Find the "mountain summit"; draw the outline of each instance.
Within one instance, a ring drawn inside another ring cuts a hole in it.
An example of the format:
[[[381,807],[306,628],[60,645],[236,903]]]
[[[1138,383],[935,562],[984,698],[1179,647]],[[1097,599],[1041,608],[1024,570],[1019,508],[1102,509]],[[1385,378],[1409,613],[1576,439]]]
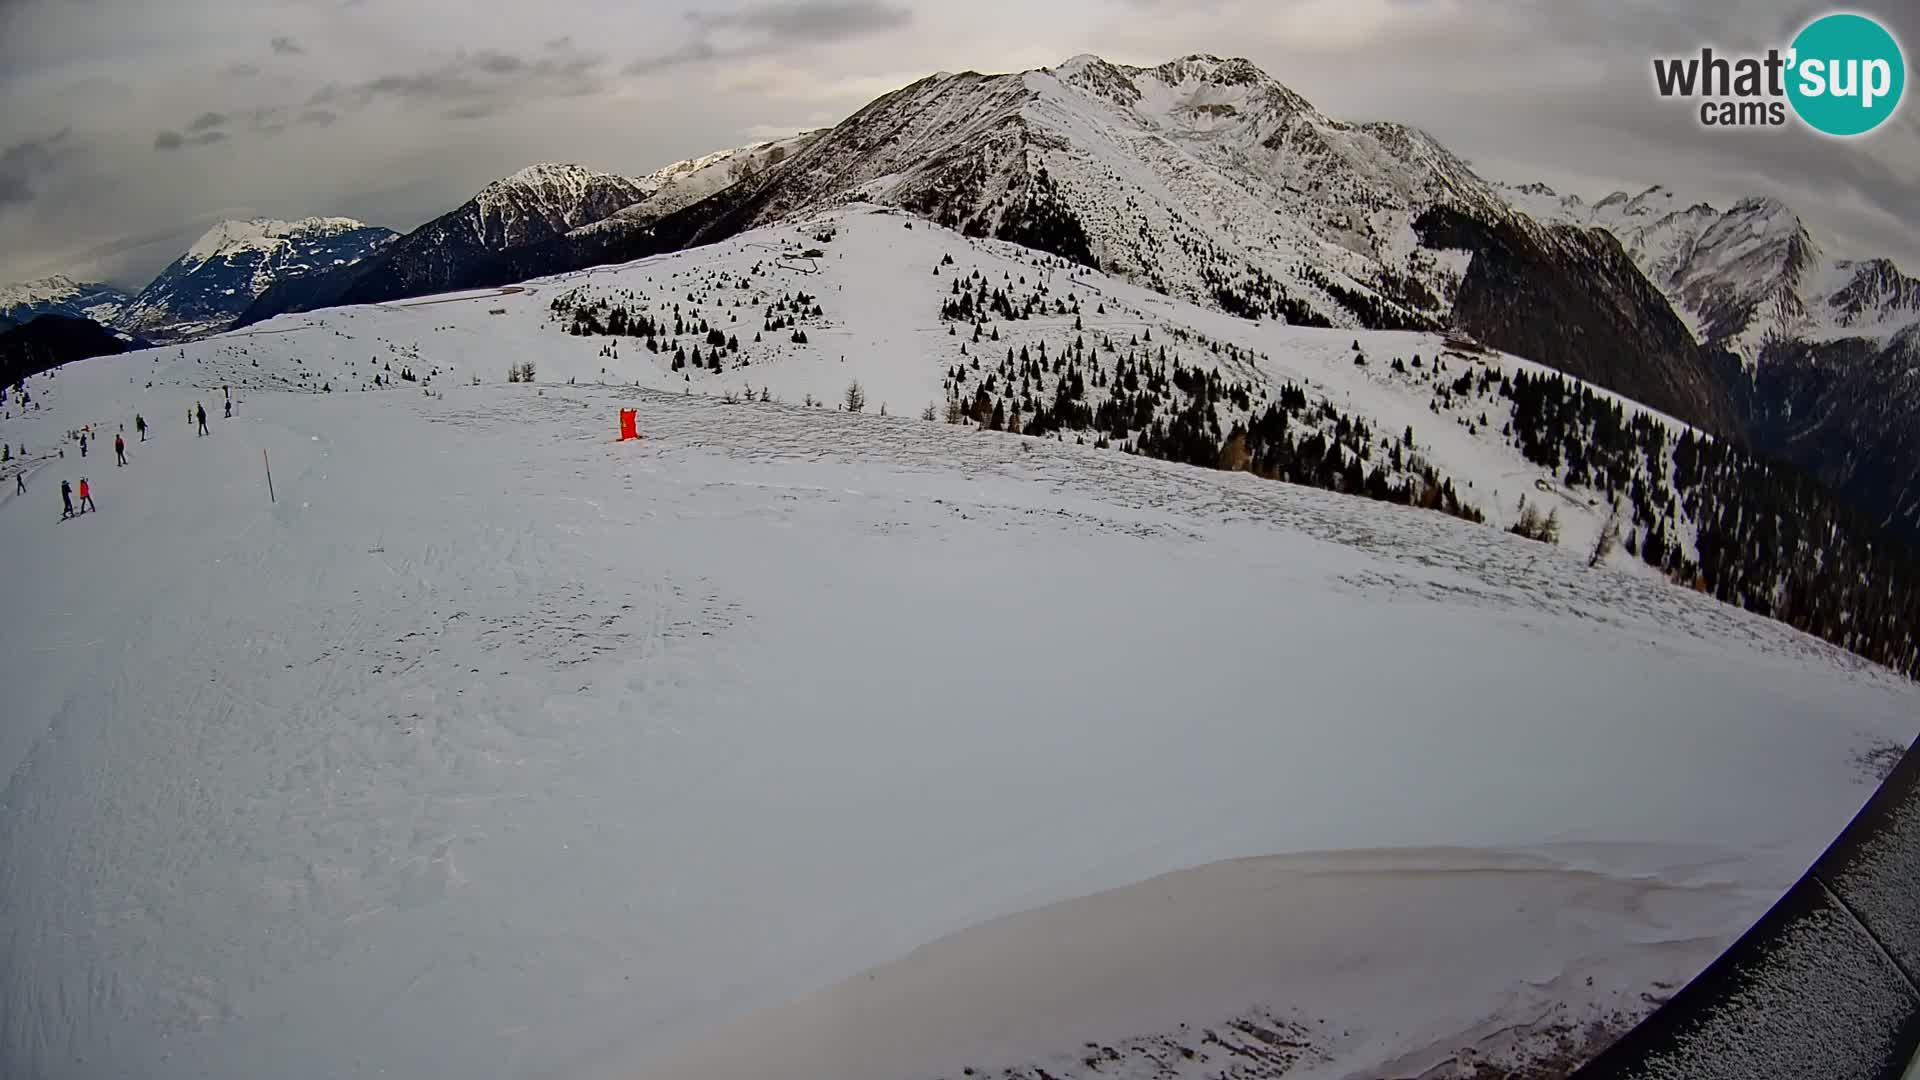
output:
[[[437,279],[435,288],[493,285],[715,241],[800,214],[858,201],[900,207],[964,233],[1013,241],[1238,315],[1325,327],[1465,330],[1494,345],[1600,383],[1718,434],[1735,431],[1734,411],[1689,329],[1609,234],[1569,224],[1543,225],[1513,210],[1502,194],[1428,134],[1399,124],[1337,122],[1246,60],[1195,54],[1152,67],[1131,67],[1088,56],[1017,74],[941,73],[882,96],[833,128],[794,146],[781,160],[665,217],[621,215],[556,240],[502,252]],[[417,293],[404,268],[372,266],[341,299],[368,303]]]
[[[351,265],[377,250],[395,235],[392,231],[342,217],[308,217],[294,222],[263,218],[221,221],[213,226],[134,298],[114,321],[120,328],[156,339],[182,338],[225,328],[260,295],[275,284]]]

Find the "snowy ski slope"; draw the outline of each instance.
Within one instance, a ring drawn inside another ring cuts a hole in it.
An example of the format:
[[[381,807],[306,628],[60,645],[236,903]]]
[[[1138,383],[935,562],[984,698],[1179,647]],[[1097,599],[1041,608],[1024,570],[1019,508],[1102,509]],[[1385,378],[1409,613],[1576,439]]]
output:
[[[1042,275],[1023,252],[857,209],[703,250],[498,293],[294,316],[200,343],[88,361],[30,383],[39,409],[0,418],[0,440],[29,451],[28,495],[0,486],[0,681],[7,705],[0,729],[0,1060],[8,1077],[955,1075],[965,1066],[1108,1077],[1170,1055],[1183,1076],[1224,1076],[1260,1038],[1226,1021],[1249,1017],[1304,1049],[1247,1075],[1333,1076],[1421,1068],[1501,1030],[1637,1013],[1744,929],[1839,830],[1872,789],[1860,755],[1915,734],[1915,688],[1794,631],[1637,573],[1438,514],[1080,446],[921,420],[968,335],[948,336],[937,311],[954,271]],[[1350,359],[1353,337],[1239,322],[1058,269],[1051,290],[1103,297],[1086,333],[1198,331],[1245,348],[1255,374],[1307,382],[1394,432],[1412,422],[1424,452],[1495,513],[1537,478],[1510,450],[1428,410],[1429,389]],[[568,290],[649,288],[650,302],[724,312],[748,365],[695,375],[627,340],[566,335],[549,306]],[[116,469],[107,436],[83,463],[61,433],[89,422],[108,433],[139,411],[155,431]],[[763,332],[764,299],[801,289],[819,298],[803,345]],[[59,478],[92,480],[100,513],[57,522]],[[1361,335],[1375,358],[1441,351],[1431,337]],[[1006,340],[1070,333],[1071,316],[998,323]],[[867,416],[830,404],[853,377],[868,385]],[[612,442],[621,406],[639,408],[644,441]],[[183,426],[195,400],[214,418],[204,440]],[[507,386],[506,366],[528,359],[539,381]],[[1101,1071],[1085,1064],[1087,1041],[1116,1052]],[[722,308],[721,270],[748,302]],[[775,401],[718,397],[764,384]]]

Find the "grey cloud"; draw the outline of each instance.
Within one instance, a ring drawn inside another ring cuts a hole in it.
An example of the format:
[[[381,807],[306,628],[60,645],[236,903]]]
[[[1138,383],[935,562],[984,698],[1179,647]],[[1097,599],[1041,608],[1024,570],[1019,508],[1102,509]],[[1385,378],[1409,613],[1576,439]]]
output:
[[[165,130],[156,135],[153,146],[155,150],[172,151],[188,146],[210,145],[230,138],[232,127],[266,135],[276,134],[285,129],[285,118],[288,111],[285,107],[268,105],[232,113],[213,111],[203,112],[185,125],[183,131]]]
[[[520,57],[506,53],[494,51],[484,51],[475,55],[473,62],[478,69],[489,74],[512,74],[526,70],[528,63]]]
[[[306,51],[295,39],[289,36],[275,36],[270,43],[273,53],[284,55],[304,55]]]
[[[55,170],[75,152],[72,129],[68,127],[48,136],[27,139],[0,150],[0,211],[10,206],[30,203],[38,196],[37,181]]]
[[[336,113],[322,108],[311,108],[301,112],[296,118],[296,123],[311,126],[328,126],[334,123],[338,118]]]
[[[185,135],[174,131],[163,131],[156,135],[153,146],[157,151],[175,151],[185,147],[210,145],[226,141],[229,137],[226,132],[217,130],[207,130]]]
[[[792,44],[830,42],[871,35],[907,26],[914,17],[908,8],[871,0],[795,0],[718,13],[691,11],[685,15],[694,30],[693,39],[681,47],[634,59],[621,70],[628,75],[643,75],[716,59],[732,59],[770,54]],[[713,44],[712,35],[721,31],[744,32],[755,37],[747,43],[724,46]]]
[[[260,68],[256,65],[244,63],[238,63],[221,70],[220,74],[223,78],[238,79],[252,78],[260,75]]]
[[[629,75],[647,75],[684,65],[709,60],[723,54],[704,40],[696,40],[675,50],[635,59],[623,67],[622,71]],[[725,54],[733,57],[741,54],[739,49]]]
[[[724,13],[689,12],[688,17],[700,29],[734,28],[763,33],[791,41],[839,40],[904,27],[912,21],[912,11],[896,5],[865,0],[790,0]]]
[[[494,115],[501,111],[501,106],[495,103],[487,102],[481,102],[456,106],[447,110],[443,114],[447,119],[460,120],[479,119]]]
[[[462,53],[446,64],[424,71],[390,74],[351,84],[329,84],[310,96],[305,105],[335,112],[360,110],[385,99],[405,105],[440,106],[465,118],[507,111],[513,104],[554,97],[576,96],[598,92],[603,85],[597,71],[604,65],[604,57],[573,51],[568,47],[548,50],[559,54],[530,58],[497,50]]]

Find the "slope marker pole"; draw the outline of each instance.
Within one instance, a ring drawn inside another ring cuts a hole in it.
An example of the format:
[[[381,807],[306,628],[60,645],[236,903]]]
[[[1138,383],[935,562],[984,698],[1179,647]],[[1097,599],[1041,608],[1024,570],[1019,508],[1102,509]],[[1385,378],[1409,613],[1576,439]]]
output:
[[[267,483],[268,483],[270,496],[270,503],[278,503],[274,493],[270,464],[267,450],[263,447],[263,464],[265,467]]]

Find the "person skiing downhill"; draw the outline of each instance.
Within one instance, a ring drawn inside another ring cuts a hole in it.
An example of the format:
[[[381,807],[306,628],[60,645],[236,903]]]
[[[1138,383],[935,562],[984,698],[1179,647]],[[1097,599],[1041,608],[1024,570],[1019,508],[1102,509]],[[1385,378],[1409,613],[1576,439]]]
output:
[[[16,494],[25,494],[26,490],[24,482],[24,469],[20,472],[16,473]]]
[[[117,459],[117,467],[127,465],[124,440],[120,434],[116,433],[114,443]]]
[[[87,456],[87,438],[85,434],[79,435],[79,445],[80,453],[83,458]]]
[[[146,424],[142,415],[136,413],[135,422],[136,430],[142,442],[146,441]]]
[[[197,403],[195,414],[197,419],[199,435],[207,435],[208,431],[206,421],[206,412],[203,404]]]
[[[70,483],[63,479],[61,483],[61,493],[63,501],[63,512],[61,516],[62,520],[75,516],[72,498],[72,489]]]
[[[79,487],[80,507],[80,512],[84,513],[90,510],[97,512],[97,508],[94,504],[88,479],[82,477]]]
[[[224,405],[225,418],[230,419],[232,415],[232,403],[229,398]]]

